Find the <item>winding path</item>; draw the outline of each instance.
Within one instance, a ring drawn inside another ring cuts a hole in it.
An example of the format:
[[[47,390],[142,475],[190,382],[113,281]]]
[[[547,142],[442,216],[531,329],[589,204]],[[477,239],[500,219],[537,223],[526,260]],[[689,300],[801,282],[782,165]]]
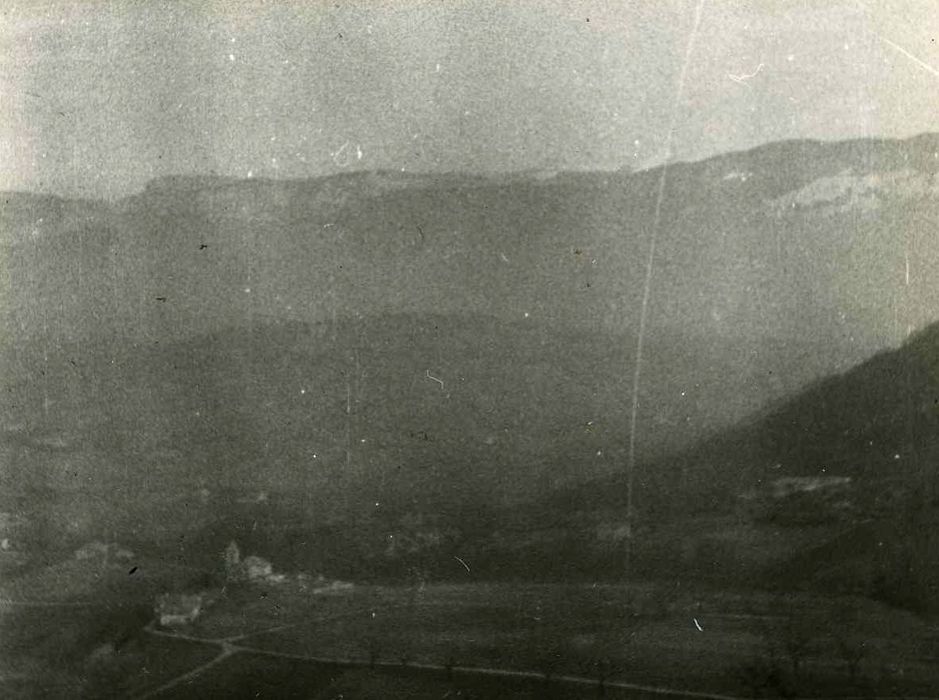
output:
[[[220,653],[207,663],[189,671],[138,697],[141,700],[152,698],[198,675],[207,669],[238,653],[266,656],[314,663],[366,668],[372,667],[460,673],[459,674],[543,681],[546,675],[539,672],[476,666],[448,666],[427,663],[373,662],[361,659],[330,657],[275,651],[234,643],[252,636],[297,626],[301,623],[288,624],[224,638],[205,638],[157,629],[152,622],[144,630],[153,635],[196,643],[217,645]],[[674,698],[693,698],[699,700],[746,700],[738,696],[715,693],[709,693],[616,681],[605,681],[604,686],[609,689],[616,689]],[[551,682],[594,687],[598,686],[598,679],[573,675],[551,675]],[[835,698],[801,698],[796,700],[862,700],[858,697],[839,696]],[[938,700],[936,696],[902,696],[902,700]],[[901,696],[879,696],[865,700],[901,700]]]
[[[32,600],[17,600],[0,598],[0,612],[5,608],[19,607],[52,608],[76,608],[102,606],[98,603],[77,601],[54,601]]]
[[[136,697],[140,700],[156,697],[165,691],[169,690],[188,680],[197,676],[209,668],[222,662],[237,651],[224,642],[220,644],[221,649],[218,655],[209,661],[185,673],[174,678],[155,689],[147,692],[142,695]]]
[[[360,659],[321,656],[275,651],[234,643],[252,636],[297,626],[297,624],[283,625],[231,637],[219,638],[207,638],[156,629],[152,622],[144,629],[147,633],[157,636],[203,644],[213,644],[219,646],[219,654],[211,660],[167,682],[155,689],[138,696],[138,700],[152,698],[198,675],[207,669],[238,653],[242,653],[316,663],[354,667],[405,668],[416,670],[460,673],[458,674],[533,680],[544,680],[544,674],[539,672],[472,666],[447,666],[436,664],[414,662],[404,665],[399,662],[378,661],[374,662]],[[736,696],[711,693],[703,693],[656,686],[650,686],[617,681],[606,681],[605,687],[678,698],[692,698],[704,700],[745,700]],[[568,675],[551,675],[550,680],[555,682],[597,687],[598,683],[596,678]]]

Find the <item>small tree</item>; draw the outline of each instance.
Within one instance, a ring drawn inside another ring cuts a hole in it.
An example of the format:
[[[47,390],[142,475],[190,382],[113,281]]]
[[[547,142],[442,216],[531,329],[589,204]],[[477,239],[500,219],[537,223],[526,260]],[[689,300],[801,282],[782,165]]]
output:
[[[534,641],[535,643],[535,653],[534,657],[535,667],[542,676],[543,684],[547,687],[551,682],[561,666],[564,658],[560,645],[556,641],[548,639],[543,633],[536,633]]]
[[[452,682],[454,675],[454,670],[456,663],[455,654],[451,651],[446,658],[444,665],[446,676],[448,682]]]
[[[601,656],[590,661],[589,666],[591,677],[595,678],[597,682],[597,690],[598,696],[603,697],[606,695],[606,685],[612,676],[617,672],[618,668],[616,661],[609,657]]]
[[[836,640],[836,646],[840,657],[845,664],[847,670],[852,683],[856,683],[859,675],[860,665],[868,653],[863,640],[858,640],[851,637],[838,637]]]
[[[803,669],[803,663],[811,652],[815,641],[815,632],[809,620],[800,615],[789,615],[784,622],[781,638],[782,648],[789,662],[790,668],[794,679],[799,679]]]
[[[537,670],[541,675],[543,688],[542,693],[545,698],[551,696],[553,689],[553,682],[561,663],[560,657],[551,653],[546,653],[537,659]]]
[[[764,697],[792,697],[791,693],[779,665],[771,653],[770,654],[764,657],[757,658],[739,667],[736,675],[740,683],[746,691],[749,697],[757,698]]]
[[[595,679],[597,683],[597,694],[601,697],[605,696],[609,680],[624,670],[625,666],[625,652],[632,643],[634,632],[629,632],[625,638],[617,637],[613,638],[609,637],[595,638],[586,649],[582,649],[587,658],[582,665],[581,672],[585,676]]]
[[[747,690],[749,697],[791,697],[795,694],[785,667],[792,667],[790,651],[798,652],[794,643],[791,650],[786,643],[787,634],[780,630],[780,625],[765,618],[758,626],[760,641],[756,646],[754,655],[738,668],[736,675],[742,687]],[[783,628],[787,627],[791,621],[791,616],[786,616]]]
[[[381,649],[381,642],[379,636],[373,633],[368,635],[366,642],[366,649],[369,667],[370,669],[374,669],[380,659]]]
[[[368,605],[366,609],[371,611],[364,623],[363,638],[363,644],[369,668],[374,669],[380,660],[384,649],[388,641],[388,621],[383,612],[375,612],[382,610],[383,602],[375,590],[371,589],[367,594],[368,598]]]
[[[839,601],[835,608],[834,629],[834,645],[840,658],[844,663],[852,683],[856,683],[862,661],[867,654],[867,650],[863,639],[858,639],[857,630],[860,611],[856,602],[847,598]]]

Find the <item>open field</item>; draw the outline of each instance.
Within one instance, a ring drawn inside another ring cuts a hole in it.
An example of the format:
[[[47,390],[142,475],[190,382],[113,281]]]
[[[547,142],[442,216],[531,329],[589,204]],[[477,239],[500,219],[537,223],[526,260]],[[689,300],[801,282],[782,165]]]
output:
[[[382,668],[374,669],[326,664],[241,653],[211,668],[190,683],[176,687],[155,697],[170,699],[199,698],[215,696],[229,698],[303,698],[307,700],[350,698],[361,700],[383,700],[387,698],[406,698],[418,700],[437,700],[441,698],[481,699],[486,698],[510,698],[518,700],[569,700],[598,697],[601,693],[596,686],[525,677],[510,678],[463,673],[458,670],[449,675],[446,671],[414,668]],[[654,694],[607,687],[602,692],[603,697],[619,700],[658,697]]]
[[[777,598],[760,594],[666,592],[662,586],[418,585],[410,587],[364,587],[339,595],[311,595],[286,586],[240,590],[208,612],[187,634],[208,639],[230,639],[239,646],[279,654],[351,661],[364,665],[468,667],[527,671],[539,676],[571,675],[702,692],[776,695],[794,691],[809,695],[928,695],[939,683],[934,666],[939,650],[939,635],[918,617],[866,601],[799,595]]]
[[[409,586],[358,586],[345,590],[305,590],[294,577],[285,582],[229,585],[193,624],[184,629],[148,632],[157,580],[140,580],[124,571],[87,570],[70,564],[37,574],[36,585],[6,586],[0,613],[4,665],[0,687],[8,697],[74,697],[78,688],[88,697],[205,697],[208,688],[226,688],[225,697],[334,697],[548,697],[595,697],[602,680],[608,697],[641,697],[644,691],[615,687],[617,683],[691,693],[709,693],[740,697],[901,697],[930,696],[939,685],[939,629],[923,617],[862,598],[722,590],[702,585],[693,591],[665,581],[636,584],[441,584],[415,578]],[[58,598],[13,598],[31,590],[53,594],[58,581]]]
[[[187,642],[165,638],[137,639],[133,644],[112,653],[87,665],[83,686],[83,698],[127,698],[138,697],[207,662],[216,656],[216,650],[213,645]]]

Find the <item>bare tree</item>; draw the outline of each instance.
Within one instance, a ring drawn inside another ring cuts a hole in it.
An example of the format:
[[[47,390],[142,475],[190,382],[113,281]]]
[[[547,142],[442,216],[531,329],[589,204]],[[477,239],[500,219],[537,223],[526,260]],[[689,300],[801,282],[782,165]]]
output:
[[[858,623],[860,611],[857,602],[849,598],[845,598],[838,601],[835,609],[833,629],[834,643],[837,653],[844,663],[852,683],[857,682],[861,663],[867,654],[867,649],[863,638],[858,637]]]
[[[781,644],[787,658],[794,679],[800,679],[804,662],[811,652],[815,642],[815,631],[810,621],[803,615],[791,614],[785,619],[781,633]]]
[[[784,678],[778,661],[773,654],[769,653],[739,667],[736,675],[740,683],[747,692],[748,696],[753,698],[768,697],[788,697],[792,695]]]
[[[839,636],[836,640],[836,646],[839,655],[845,665],[852,683],[856,683],[858,678],[861,663],[867,655],[867,651],[864,641],[848,636]]]
[[[370,669],[374,669],[380,659],[381,649],[381,640],[377,634],[369,634],[366,640],[366,648],[369,666]]]
[[[533,665],[542,676],[543,684],[546,688],[550,685],[562,665],[565,656],[560,644],[550,631],[538,626],[532,631]]]
[[[589,675],[597,680],[597,693],[599,697],[605,697],[608,681],[620,671],[621,666],[618,660],[609,656],[599,656],[590,660],[588,664]]]
[[[631,631],[624,637],[604,637],[594,638],[587,649],[581,650],[586,653],[581,669],[582,675],[595,679],[597,683],[597,693],[599,697],[605,697],[609,680],[623,672],[626,666],[626,650],[631,646],[635,632]]]
[[[363,639],[364,650],[368,660],[369,668],[374,669],[378,663],[389,638],[388,622],[382,610],[384,604],[377,592],[373,590],[368,593],[368,609],[372,611],[365,624]]]
[[[544,653],[540,654],[536,662],[538,670],[541,674],[545,685],[549,684],[554,678],[561,663],[561,658],[559,654],[552,650],[545,650]]]
[[[454,669],[456,665],[456,658],[455,653],[451,650],[447,656],[444,665],[447,681],[452,682],[454,674]]]

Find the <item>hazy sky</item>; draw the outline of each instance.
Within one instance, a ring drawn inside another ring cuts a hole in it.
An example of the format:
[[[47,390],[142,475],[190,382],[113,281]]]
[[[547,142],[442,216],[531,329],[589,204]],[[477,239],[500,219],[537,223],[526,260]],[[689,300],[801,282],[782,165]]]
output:
[[[344,169],[473,170],[642,167],[660,161],[698,0],[538,1],[397,0],[385,2],[173,2],[5,0],[0,11],[0,188],[114,196],[138,190],[149,178],[171,172],[290,177],[321,174]],[[675,117],[674,156],[689,159],[787,137],[841,138],[868,135],[904,136],[939,129],[939,14],[934,0],[704,0],[700,29],[688,68],[685,90]]]

